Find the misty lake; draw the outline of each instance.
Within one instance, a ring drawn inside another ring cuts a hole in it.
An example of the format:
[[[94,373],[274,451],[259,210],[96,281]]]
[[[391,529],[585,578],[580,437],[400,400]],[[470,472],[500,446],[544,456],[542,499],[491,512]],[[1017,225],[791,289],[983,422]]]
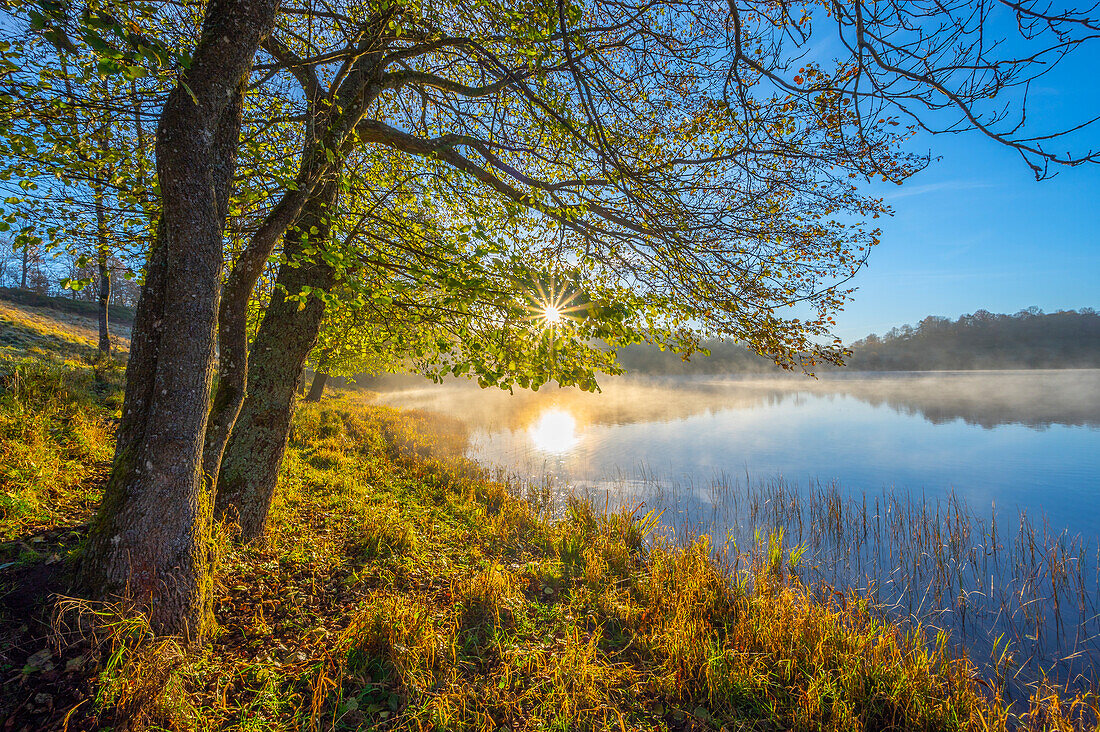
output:
[[[804,546],[808,558],[798,572],[808,586],[852,588],[934,630],[947,629],[981,663],[1011,648],[1021,684],[1045,674],[1068,683],[1097,682],[1100,653],[1100,370],[828,374],[816,380],[805,377],[606,379],[601,394],[554,388],[512,394],[463,382],[383,389],[379,402],[441,413],[462,420],[470,430],[468,456],[560,509],[565,495],[579,495],[613,511],[623,506],[661,512],[663,532],[682,542],[707,533],[716,552],[760,545],[761,536],[783,529],[784,547]]]
[[[471,430],[470,457],[524,481],[550,478],[558,488],[613,490],[628,499],[646,500],[644,485],[659,483],[676,489],[679,501],[679,521],[706,522],[692,498],[708,503],[707,485],[717,479],[747,482],[780,478],[791,484],[835,484],[845,493],[903,492],[933,498],[955,493],[981,512],[1014,515],[1020,510],[1073,533],[1100,535],[1100,370],[1064,371],[946,372],[827,374],[816,380],[805,377],[759,378],[606,379],[601,394],[554,388],[510,394],[461,382],[384,392],[382,403],[445,413],[463,420]]]

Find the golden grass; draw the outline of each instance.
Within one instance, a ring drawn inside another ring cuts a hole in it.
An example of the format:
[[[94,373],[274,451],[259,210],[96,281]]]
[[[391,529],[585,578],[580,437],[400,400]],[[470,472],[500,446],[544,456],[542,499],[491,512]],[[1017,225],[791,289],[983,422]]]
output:
[[[93,367],[87,360],[44,357],[19,360],[0,357],[0,542],[29,531],[85,521],[94,505],[113,450],[113,421],[121,404],[122,370],[117,362],[102,362]]]
[[[49,355],[84,356],[90,353],[98,344],[98,323],[94,317],[62,312],[54,309],[18,304],[0,299],[0,356],[21,358],[27,356]],[[128,350],[130,330],[128,326],[111,325],[112,346]]]
[[[195,729],[199,722],[192,695],[184,688],[180,670],[191,660],[174,638],[154,638],[145,616],[119,603],[91,602],[74,598],[62,598],[57,602],[52,624],[51,641],[60,648],[79,646],[87,656],[94,656],[99,662],[90,659],[86,662],[96,671],[94,698],[89,706],[102,711],[98,720],[102,725],[124,729],[166,728],[171,729]]]

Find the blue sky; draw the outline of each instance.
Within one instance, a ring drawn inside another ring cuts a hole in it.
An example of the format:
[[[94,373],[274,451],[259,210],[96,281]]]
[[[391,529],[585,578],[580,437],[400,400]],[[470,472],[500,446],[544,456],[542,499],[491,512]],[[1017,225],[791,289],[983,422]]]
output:
[[[903,185],[875,188],[895,208],[895,215],[882,223],[882,244],[871,253],[868,267],[857,276],[855,299],[838,318],[838,333],[847,343],[871,332],[881,333],[903,323],[915,323],[928,314],[954,317],[980,309],[1012,313],[1035,304],[1046,311],[1100,306],[1100,164],[1059,169],[1054,179],[1038,182],[1017,153],[975,133],[915,139],[913,150],[928,150],[942,158]],[[1043,80],[1043,86],[1032,90],[1029,107],[1029,130],[1036,131],[1063,128],[1100,114],[1100,88],[1094,76],[1100,65],[1100,49],[1092,49]],[[1068,140],[1073,150],[1100,149],[1099,122]]]

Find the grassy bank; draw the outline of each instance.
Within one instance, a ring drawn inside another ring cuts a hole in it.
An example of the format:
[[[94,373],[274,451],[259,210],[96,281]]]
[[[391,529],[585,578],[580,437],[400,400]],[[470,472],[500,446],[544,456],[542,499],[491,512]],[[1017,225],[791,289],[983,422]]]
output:
[[[68,559],[76,551],[106,472],[121,393],[121,366],[95,363],[89,344],[54,348],[48,338],[24,353],[0,353],[0,566],[0,668],[4,681],[0,713],[6,729],[371,729],[852,730],[1075,729],[1093,701],[1039,692],[1028,709],[1008,709],[967,660],[951,656],[945,643],[926,645],[923,633],[883,622],[865,599],[809,591],[790,576],[791,549],[765,537],[732,573],[733,558],[717,553],[703,540],[682,548],[652,539],[653,516],[627,510],[604,514],[576,501],[558,521],[459,457],[465,438],[461,425],[427,414],[370,406],[349,395],[299,409],[266,543],[242,548],[220,539],[215,634],[203,650],[185,653],[171,640],[152,639],[141,617],[109,605],[65,599]]]

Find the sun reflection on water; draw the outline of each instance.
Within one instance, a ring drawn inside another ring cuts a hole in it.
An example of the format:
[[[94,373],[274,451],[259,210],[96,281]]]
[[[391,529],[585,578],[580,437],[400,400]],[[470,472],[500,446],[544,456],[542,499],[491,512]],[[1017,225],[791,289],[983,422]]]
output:
[[[539,416],[538,420],[528,427],[528,434],[535,448],[543,452],[559,454],[568,452],[579,442],[576,419],[567,411],[557,408],[552,408],[545,411]]]

